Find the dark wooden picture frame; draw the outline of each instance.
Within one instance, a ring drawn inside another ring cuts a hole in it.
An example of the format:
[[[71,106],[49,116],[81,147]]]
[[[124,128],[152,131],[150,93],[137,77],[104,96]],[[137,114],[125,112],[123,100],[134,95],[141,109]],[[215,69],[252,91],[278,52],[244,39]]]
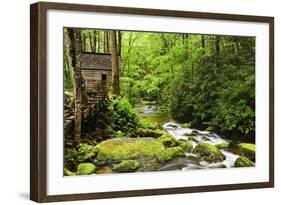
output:
[[[194,12],[150,9],[101,6],[92,5],[72,4],[56,3],[40,2],[30,5],[30,100],[30,192],[30,199],[34,201],[41,202],[94,199],[153,195],[186,193],[244,189],[274,187],[274,17],[238,15],[211,13]],[[269,118],[269,181],[265,182],[216,185],[154,189],[107,192],[97,193],[89,193],[65,195],[47,195],[47,133],[46,119],[47,113],[47,83],[46,76],[47,70],[46,63],[46,47],[47,35],[46,14],[49,9],[72,11],[99,12],[143,15],[165,17],[176,17],[191,18],[235,21],[248,22],[259,22],[269,24]]]

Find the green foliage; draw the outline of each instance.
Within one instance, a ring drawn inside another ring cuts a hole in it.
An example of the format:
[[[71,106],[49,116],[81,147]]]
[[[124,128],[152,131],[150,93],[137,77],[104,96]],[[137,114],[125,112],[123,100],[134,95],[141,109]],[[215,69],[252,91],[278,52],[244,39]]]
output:
[[[67,149],[65,150],[64,161],[65,167],[71,170],[75,170],[76,168],[76,164],[86,162],[92,162],[95,157],[97,153],[97,150],[92,146],[84,143],[80,143],[77,147],[77,149]]]
[[[121,97],[113,97],[110,101],[108,108],[112,116],[112,121],[115,126],[115,127],[117,127],[118,132],[119,130],[123,132],[129,132],[133,131],[136,127],[136,113],[129,101],[128,102],[127,98]]]
[[[174,119],[189,126],[205,129],[209,126],[218,132],[229,135],[255,138],[255,38],[251,37],[220,36],[202,35],[139,32],[122,32],[121,53],[121,70],[120,77],[121,97],[111,99],[109,108],[112,113],[115,131],[120,130],[125,133],[131,133],[138,126],[151,129],[150,125],[144,121],[137,123],[135,117],[136,113],[132,108],[131,104],[138,104],[145,100],[154,101],[158,105],[168,108]],[[81,29],[81,34],[83,46],[83,50],[87,52],[92,51],[91,38],[99,37],[99,49],[95,52],[105,52],[105,31],[86,29]],[[64,51],[64,82],[65,90],[73,90],[73,75],[69,60],[69,53],[67,47]]]
[[[146,118],[140,118],[138,121],[138,125],[140,128],[149,129],[156,129],[157,127],[157,123],[153,123],[151,122]]]

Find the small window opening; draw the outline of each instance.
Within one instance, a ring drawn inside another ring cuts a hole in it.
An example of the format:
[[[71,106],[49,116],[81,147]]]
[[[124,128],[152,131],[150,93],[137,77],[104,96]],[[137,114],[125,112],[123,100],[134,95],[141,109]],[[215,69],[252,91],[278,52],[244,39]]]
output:
[[[102,80],[106,80],[107,79],[107,75],[106,74],[102,74],[102,76],[101,74]]]

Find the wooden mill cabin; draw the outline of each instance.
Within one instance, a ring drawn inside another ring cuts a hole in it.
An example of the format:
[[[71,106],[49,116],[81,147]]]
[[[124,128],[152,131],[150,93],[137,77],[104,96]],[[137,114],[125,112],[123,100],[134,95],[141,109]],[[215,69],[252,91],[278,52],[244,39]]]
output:
[[[93,115],[99,108],[101,104],[107,97],[108,93],[111,89],[112,85],[112,65],[111,61],[112,57],[111,54],[99,53],[86,52],[82,52],[80,56],[81,68],[82,79],[84,82],[83,96],[86,97],[81,107],[82,113],[82,121]],[[74,128],[74,107],[64,107],[64,131],[66,135],[72,132]],[[119,73],[120,71],[120,57],[118,57]]]
[[[80,57],[81,63],[81,71],[83,79],[85,83],[85,92],[88,94],[94,94],[106,96],[111,87],[112,83],[112,71],[111,54],[100,53],[84,52],[83,52]],[[120,56],[118,60],[119,62],[119,73],[120,71]]]

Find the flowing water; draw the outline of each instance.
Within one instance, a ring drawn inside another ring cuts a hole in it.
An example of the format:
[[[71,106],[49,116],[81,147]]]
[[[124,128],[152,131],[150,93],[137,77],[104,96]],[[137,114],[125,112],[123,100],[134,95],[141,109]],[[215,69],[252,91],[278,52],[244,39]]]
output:
[[[177,123],[173,120],[169,113],[156,112],[160,109],[156,106],[152,105],[139,105],[138,108],[141,112],[141,116],[145,118],[151,122],[157,123],[170,135],[171,135],[177,139],[184,140],[190,142],[195,147],[198,143],[202,142],[207,143],[214,145],[228,142],[218,135],[216,133],[189,128],[183,128]],[[234,167],[235,160],[240,156],[223,149],[219,150],[224,154],[226,158],[224,161],[215,163],[209,163],[204,161],[198,162],[198,160],[194,160],[197,156],[191,153],[186,153],[187,158],[183,159],[179,159],[173,160],[164,164],[159,170],[171,170],[180,169],[184,170],[208,168],[229,168]],[[186,136],[193,136],[192,140]]]

